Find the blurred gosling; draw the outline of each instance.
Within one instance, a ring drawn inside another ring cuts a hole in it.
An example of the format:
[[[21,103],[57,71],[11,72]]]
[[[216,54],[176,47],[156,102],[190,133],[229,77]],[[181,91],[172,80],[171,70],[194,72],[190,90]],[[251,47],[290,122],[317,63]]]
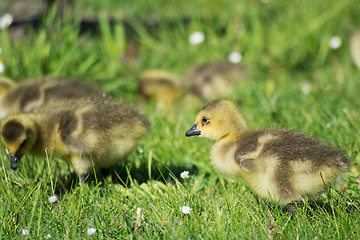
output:
[[[93,96],[99,97],[101,96],[105,96],[105,93],[99,88],[93,85],[80,80],[56,77],[43,77],[45,78],[31,79],[20,83],[16,83],[7,78],[0,78],[0,120],[11,113],[22,113],[31,112],[49,103],[59,101],[66,99],[75,99]]]
[[[180,77],[171,72],[163,70],[152,69],[144,71],[138,78],[138,87],[140,96],[146,99],[150,99],[167,104],[172,103],[179,99],[193,102],[200,98],[201,99],[208,100],[219,97],[224,97],[229,95],[237,88],[239,83],[245,82],[248,74],[248,69],[243,65],[224,62],[218,63],[208,63],[195,67],[182,77]]]
[[[248,73],[248,69],[243,65],[239,64],[235,64],[224,62],[217,63],[210,63],[204,64],[189,71],[184,77],[183,81],[190,85],[189,93],[208,101],[215,98],[224,97],[229,96],[237,87],[239,83],[244,81],[247,77]]]
[[[233,102],[226,100],[214,100],[203,107],[196,117],[195,125],[186,132],[186,136],[195,136],[206,137],[217,141],[213,147],[210,156],[213,164],[218,170],[231,176],[242,178],[256,194],[262,198],[278,202],[281,206],[300,200],[306,196],[312,196],[320,192],[342,172],[346,171],[349,166],[349,159],[342,153],[315,140],[295,132],[279,129],[248,130],[246,123]]]

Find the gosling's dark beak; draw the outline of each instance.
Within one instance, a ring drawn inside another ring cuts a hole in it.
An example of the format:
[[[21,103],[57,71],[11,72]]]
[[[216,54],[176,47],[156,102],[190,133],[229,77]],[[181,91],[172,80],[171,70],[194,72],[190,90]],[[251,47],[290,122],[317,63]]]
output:
[[[197,129],[197,123],[189,129],[186,133],[185,136],[189,137],[192,136],[201,135],[201,131]]]
[[[10,154],[11,159],[10,160],[10,164],[12,169],[15,170],[19,167],[20,160],[22,156],[23,155],[18,152],[14,153],[16,154]]]

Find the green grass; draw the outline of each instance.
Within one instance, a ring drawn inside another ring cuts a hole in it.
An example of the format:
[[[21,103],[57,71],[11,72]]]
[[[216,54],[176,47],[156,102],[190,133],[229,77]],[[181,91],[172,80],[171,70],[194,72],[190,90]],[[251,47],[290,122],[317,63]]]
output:
[[[122,99],[143,110],[153,126],[151,133],[144,137],[128,159],[110,176],[98,176],[87,184],[78,185],[72,169],[59,159],[33,159],[31,155],[23,159],[18,171],[11,171],[3,146],[1,150],[2,163],[0,171],[0,239],[42,238],[50,233],[54,239],[243,239],[357,239],[360,234],[359,196],[360,186],[357,181],[360,169],[360,119],[358,90],[360,86],[360,72],[350,58],[347,33],[356,30],[360,8],[355,0],[337,1],[314,1],[310,0],[292,1],[278,0],[264,4],[260,1],[238,0],[188,1],[182,2],[157,0],[150,1],[76,1],[75,7],[60,20],[53,8],[43,20],[45,24],[38,30],[27,28],[23,37],[12,38],[7,30],[0,31],[1,57],[5,63],[4,75],[21,82],[24,78],[48,75],[80,77],[97,84],[116,98]],[[184,138],[185,131],[192,126],[197,112],[205,102],[191,103],[179,103],[170,109],[160,110],[154,102],[144,102],[136,96],[136,78],[144,70],[150,68],[163,68],[182,74],[192,67],[208,61],[226,60],[228,54],[235,50],[243,52],[243,62],[253,70],[248,81],[244,83],[229,97],[237,102],[250,128],[272,126],[297,130],[343,150],[352,160],[353,168],[344,175],[344,182],[336,181],[327,192],[313,200],[298,204],[296,219],[286,209],[257,198],[242,182],[219,174],[210,164],[209,154],[213,141],[201,138]],[[79,34],[80,20],[83,14],[101,18],[99,32]],[[188,44],[188,35],[197,30],[203,31],[207,37],[202,44],[195,46]],[[124,62],[121,58],[135,42],[139,43],[139,55]],[[342,39],[341,48],[332,51],[327,44],[334,34]],[[113,13],[117,22],[112,28],[103,17]],[[192,207],[191,214],[185,215],[178,209],[185,205]],[[51,204],[47,199],[56,193],[59,197],[58,203]],[[180,179],[180,173],[186,170],[190,171],[189,179]],[[309,83],[312,91],[305,95],[301,87]],[[92,226],[98,231],[89,237],[86,232]],[[22,229],[29,229],[29,235],[22,236]],[[137,207],[142,207],[142,214],[137,214]]]

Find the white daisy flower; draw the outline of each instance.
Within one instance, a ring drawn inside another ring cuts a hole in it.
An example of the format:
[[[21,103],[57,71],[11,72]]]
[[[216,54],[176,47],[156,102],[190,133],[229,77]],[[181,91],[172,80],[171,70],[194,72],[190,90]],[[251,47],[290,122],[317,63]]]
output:
[[[0,18],[0,29],[4,29],[10,26],[13,21],[13,16],[10,14],[8,13],[4,15]]]
[[[312,88],[310,83],[309,82],[305,82],[301,84],[301,89],[304,94],[307,95],[310,93]]]
[[[242,56],[240,52],[234,51],[235,52],[231,52],[228,56],[228,61],[232,63],[240,63],[242,59]]]
[[[48,198],[48,199],[50,203],[54,203],[57,202],[58,198],[56,195],[54,195]]]
[[[140,215],[142,211],[142,209],[143,208],[139,207],[137,209],[137,214]]]
[[[29,230],[27,229],[22,229],[22,235],[28,235],[29,234]]]
[[[188,213],[189,215],[192,209],[188,206],[181,206],[180,209],[182,212],[182,213],[187,215]]]
[[[180,175],[181,178],[185,179],[189,177],[189,171],[183,171]]]
[[[337,36],[334,36],[330,39],[329,44],[330,48],[334,50],[339,48],[340,47],[342,43],[341,39]]]
[[[87,234],[91,236],[92,235],[96,232],[96,229],[94,228],[88,228],[87,230]]]
[[[205,38],[205,36],[203,32],[198,31],[193,33],[192,33],[189,38],[189,42],[193,45],[197,45],[203,42]]]
[[[51,239],[52,235],[51,237],[51,234],[47,234],[47,235],[43,237],[46,239]]]

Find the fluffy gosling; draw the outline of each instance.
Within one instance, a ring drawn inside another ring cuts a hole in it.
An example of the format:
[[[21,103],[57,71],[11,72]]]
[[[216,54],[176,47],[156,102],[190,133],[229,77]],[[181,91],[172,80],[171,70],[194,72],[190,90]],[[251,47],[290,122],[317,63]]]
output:
[[[29,153],[39,156],[45,156],[45,154],[63,159],[69,164],[73,165],[76,172],[80,177],[82,183],[88,174],[93,172],[93,164],[95,168],[106,168],[115,165],[127,155],[135,146],[138,139],[148,132],[149,128],[149,122],[140,114],[126,105],[109,99],[89,99],[91,98],[61,102],[47,108],[42,108],[35,113],[24,113],[8,116],[3,122],[1,128],[1,140],[11,158],[11,167],[14,171],[19,167],[20,159],[24,154]]]
[[[61,78],[45,77],[43,78],[28,80],[18,84],[6,78],[0,78],[0,118],[3,118],[11,113],[30,112],[52,102],[67,99],[75,99],[93,96],[103,96],[105,94],[100,88],[82,81],[68,78]]]
[[[312,196],[324,190],[324,185],[328,184],[349,167],[349,160],[340,152],[315,140],[298,133],[280,129],[247,130],[247,125],[233,102],[225,100],[214,100],[203,107],[196,117],[195,125],[186,132],[186,136],[199,136],[217,140],[211,151],[212,164],[220,171],[232,176],[242,178],[256,194],[265,199],[275,201],[282,205],[301,200],[304,196]]]

